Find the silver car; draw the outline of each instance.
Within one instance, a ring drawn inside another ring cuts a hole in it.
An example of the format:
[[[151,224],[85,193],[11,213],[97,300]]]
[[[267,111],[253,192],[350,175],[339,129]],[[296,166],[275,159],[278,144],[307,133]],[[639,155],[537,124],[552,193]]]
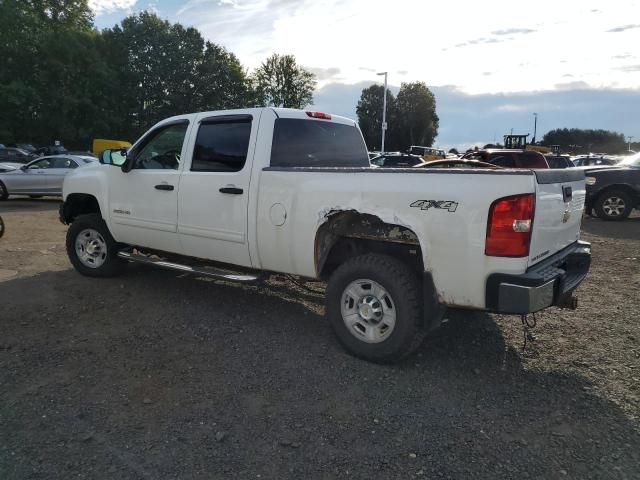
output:
[[[58,196],[62,195],[62,186],[65,175],[75,169],[98,161],[95,157],[68,155],[56,155],[39,158],[17,168],[0,173],[0,200],[4,200],[10,195],[28,195],[34,197],[49,195]]]

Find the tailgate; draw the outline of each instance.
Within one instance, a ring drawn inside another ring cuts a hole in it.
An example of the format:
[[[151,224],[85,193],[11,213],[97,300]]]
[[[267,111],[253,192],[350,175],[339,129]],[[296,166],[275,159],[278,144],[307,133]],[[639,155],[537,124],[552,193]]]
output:
[[[570,168],[562,170],[551,169],[547,170],[535,170],[536,186],[536,203],[530,248],[529,265],[533,265],[564,248],[579,239],[581,222],[585,199],[585,178],[584,171]]]

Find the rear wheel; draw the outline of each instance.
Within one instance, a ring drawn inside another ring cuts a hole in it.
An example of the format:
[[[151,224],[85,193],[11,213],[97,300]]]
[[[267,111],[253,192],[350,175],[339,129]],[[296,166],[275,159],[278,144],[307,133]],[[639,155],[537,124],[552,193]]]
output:
[[[103,219],[97,213],[78,216],[71,225],[67,233],[66,246],[69,259],[77,271],[83,275],[95,277],[109,277],[117,275],[122,272],[127,262],[116,255],[121,246],[112,237]]]
[[[610,190],[601,194],[595,204],[595,209],[598,217],[604,220],[613,221],[618,221],[626,219],[630,214],[632,210],[632,199],[625,191],[619,190]]]
[[[3,182],[0,181],[0,200],[6,200],[8,197],[9,196],[8,191],[6,187]]]
[[[343,346],[353,355],[373,362],[388,363],[397,361],[413,352],[421,343],[425,334],[421,315],[422,311],[419,299],[419,283],[417,275],[407,265],[392,257],[376,254],[366,254],[349,260],[335,270],[329,282],[326,296],[328,317],[335,332]]]

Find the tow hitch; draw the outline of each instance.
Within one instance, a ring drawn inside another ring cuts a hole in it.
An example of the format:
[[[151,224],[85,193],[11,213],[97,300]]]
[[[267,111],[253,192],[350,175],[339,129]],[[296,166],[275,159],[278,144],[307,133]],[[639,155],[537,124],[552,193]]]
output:
[[[578,301],[577,297],[576,297],[571,294],[565,295],[559,299],[556,305],[558,307],[564,309],[576,310],[578,306]]]

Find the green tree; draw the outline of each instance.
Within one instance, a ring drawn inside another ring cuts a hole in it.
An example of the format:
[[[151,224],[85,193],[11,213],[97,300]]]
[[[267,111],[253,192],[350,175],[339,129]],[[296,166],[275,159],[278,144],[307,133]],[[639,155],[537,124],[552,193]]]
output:
[[[578,153],[600,152],[605,153],[621,153],[628,149],[628,145],[623,134],[615,132],[599,129],[596,130],[592,129],[562,128],[549,131],[544,136],[541,143],[545,146],[559,145],[562,150]]]
[[[123,86],[123,102],[127,109],[121,116],[129,126],[129,137],[135,137],[159,120],[175,114],[202,110],[238,108],[248,105],[249,90],[247,78],[237,57],[222,47],[205,41],[199,31],[193,28],[186,28],[179,24],[171,24],[152,13],[143,12],[124,19],[119,26],[103,32],[111,48],[111,60],[117,67],[118,76],[117,83]]]
[[[363,134],[366,144],[370,150],[379,150],[381,147],[381,133],[383,106],[384,87],[381,85],[372,85],[363,89],[356,108],[359,126]],[[395,98],[391,92],[387,89],[387,122],[390,126],[394,126],[395,116]],[[393,137],[389,134],[395,130],[392,128],[385,137],[385,150],[391,150],[395,149]]]
[[[412,145],[432,146],[438,132],[439,120],[436,110],[436,102],[435,97],[424,82],[415,82],[411,83],[402,83],[396,101],[396,116],[394,120],[394,141],[398,148],[404,151]]]
[[[87,54],[86,48],[74,51],[81,43],[88,42],[90,46],[94,42],[91,37],[92,15],[86,0],[0,0],[0,56],[4,64],[0,71],[0,135],[4,142],[12,142],[28,140],[43,143],[51,142],[51,134],[43,134],[46,112],[59,108],[60,103],[59,88],[69,84],[69,79],[64,72],[57,72],[53,79],[48,70],[55,61],[52,56],[58,47],[70,58]],[[69,34],[84,34],[84,40],[64,45],[70,38]],[[56,128],[63,122],[57,117],[53,124]]]
[[[253,79],[258,102],[262,105],[293,108],[303,108],[313,102],[313,94],[316,84],[315,75],[298,65],[293,55],[282,55],[274,54],[263,62],[254,72]]]

